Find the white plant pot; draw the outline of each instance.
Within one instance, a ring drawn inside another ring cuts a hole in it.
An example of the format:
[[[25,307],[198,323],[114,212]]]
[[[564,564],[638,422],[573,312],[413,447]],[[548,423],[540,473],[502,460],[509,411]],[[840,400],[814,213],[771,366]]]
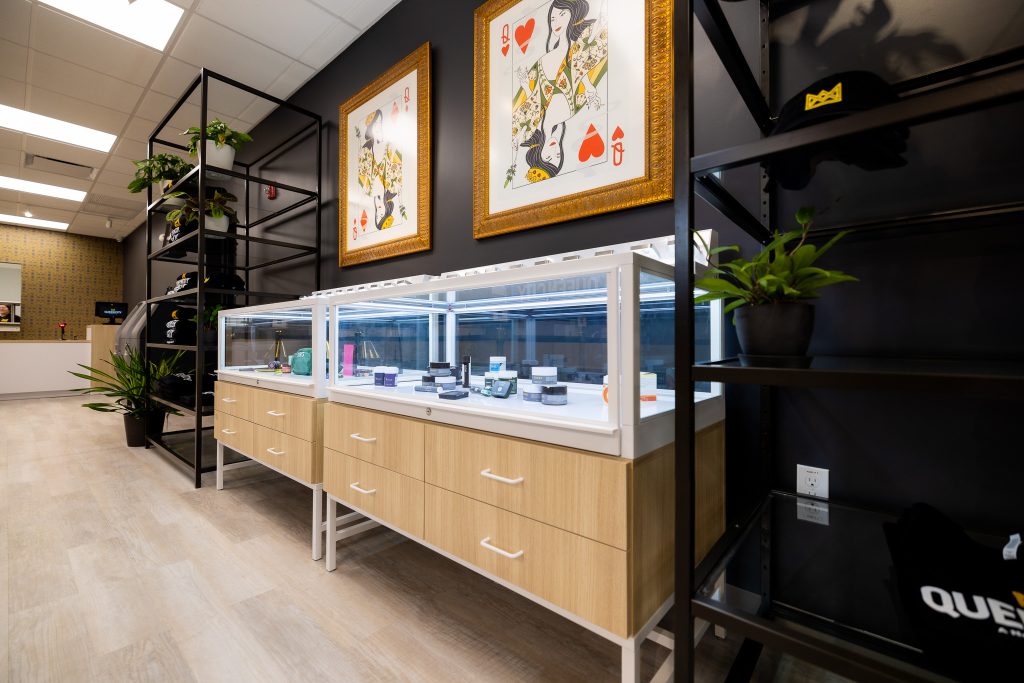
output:
[[[230,170],[234,167],[235,150],[229,145],[223,145],[218,147],[215,142],[211,140],[207,140],[205,144],[206,158],[207,165]]]
[[[229,218],[226,214],[220,218],[214,218],[208,215],[205,218],[205,229],[210,230],[214,230],[223,232],[227,232],[230,225]]]
[[[153,195],[154,199],[159,199],[172,184],[164,181],[153,184]],[[163,203],[163,206],[169,209],[181,207],[185,204],[185,197],[174,197],[166,199]]]

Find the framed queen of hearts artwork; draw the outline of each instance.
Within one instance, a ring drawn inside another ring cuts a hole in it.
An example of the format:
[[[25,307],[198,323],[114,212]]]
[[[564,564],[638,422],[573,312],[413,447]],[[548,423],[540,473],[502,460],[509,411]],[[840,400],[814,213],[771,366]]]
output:
[[[340,267],[426,250],[431,247],[430,146],[430,44],[425,43],[339,107],[339,263]]]
[[[481,238],[670,199],[672,195],[672,0],[488,0],[475,12],[474,237]]]

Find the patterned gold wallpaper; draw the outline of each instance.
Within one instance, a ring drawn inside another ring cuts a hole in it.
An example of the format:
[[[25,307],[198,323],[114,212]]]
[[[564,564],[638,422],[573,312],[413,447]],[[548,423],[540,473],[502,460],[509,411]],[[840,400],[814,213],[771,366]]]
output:
[[[66,339],[85,339],[87,325],[104,322],[94,316],[95,301],[122,301],[122,245],[112,240],[37,229],[0,225],[0,261],[22,264],[22,316],[20,332],[0,334],[0,340],[16,340],[57,339],[61,335],[56,323],[67,321]]]

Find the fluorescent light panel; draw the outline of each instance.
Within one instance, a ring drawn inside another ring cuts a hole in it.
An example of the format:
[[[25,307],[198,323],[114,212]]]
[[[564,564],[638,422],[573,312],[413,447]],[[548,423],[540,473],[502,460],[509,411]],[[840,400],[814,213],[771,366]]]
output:
[[[43,4],[48,5],[71,15],[158,50],[163,51],[183,15],[183,9],[163,0],[135,0],[131,3],[127,0],[39,0]]]
[[[68,223],[26,217],[14,215],[0,214],[0,223],[4,223],[44,229],[59,230],[67,230],[69,225]]]
[[[0,188],[68,200],[78,202],[82,202],[86,195],[86,192],[58,186],[24,180],[10,177],[0,176]]]
[[[108,153],[116,140],[115,135],[4,105],[0,105],[0,128],[5,128],[40,137]]]

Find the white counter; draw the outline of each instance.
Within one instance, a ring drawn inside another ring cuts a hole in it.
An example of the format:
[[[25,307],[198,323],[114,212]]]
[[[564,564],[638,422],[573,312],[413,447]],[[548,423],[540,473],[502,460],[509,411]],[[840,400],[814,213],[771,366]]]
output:
[[[3,370],[0,382],[0,398],[67,393],[72,389],[88,387],[88,382],[70,375],[68,371],[83,371],[77,364],[90,364],[91,344],[85,340],[67,341],[0,341],[0,366]]]

